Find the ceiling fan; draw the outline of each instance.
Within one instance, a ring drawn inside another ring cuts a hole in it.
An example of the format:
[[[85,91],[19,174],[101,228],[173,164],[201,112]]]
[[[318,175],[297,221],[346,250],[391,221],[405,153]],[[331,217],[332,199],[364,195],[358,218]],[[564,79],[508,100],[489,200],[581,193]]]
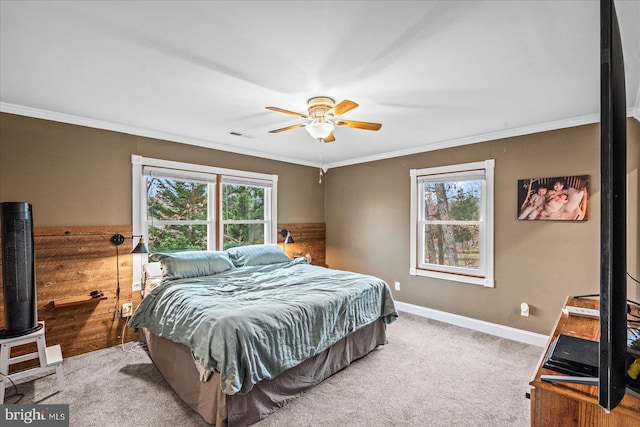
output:
[[[357,107],[358,104],[349,100],[344,100],[335,105],[334,99],[324,96],[312,97],[307,101],[308,107],[308,114],[299,113],[271,106],[266,107],[266,109],[300,117],[311,120],[309,122],[297,124],[278,129],[272,130],[269,133],[276,133],[302,127],[306,129],[313,138],[322,140],[326,143],[336,141],[332,131],[338,126],[375,131],[380,129],[382,125],[378,123],[367,122],[339,119],[338,117],[347,112]]]

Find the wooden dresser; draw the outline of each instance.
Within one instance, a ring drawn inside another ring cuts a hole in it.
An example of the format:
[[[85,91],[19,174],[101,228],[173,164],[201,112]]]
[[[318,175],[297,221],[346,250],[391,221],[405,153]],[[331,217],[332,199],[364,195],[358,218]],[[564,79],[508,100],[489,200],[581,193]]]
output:
[[[589,427],[601,426],[612,427],[625,427],[640,426],[640,399],[627,394],[618,407],[608,413],[598,405],[598,393],[597,386],[563,383],[552,384],[541,380],[540,375],[566,375],[561,373],[543,368],[542,364],[551,344],[559,334],[564,334],[597,341],[599,336],[599,320],[583,317],[571,316],[561,313],[554,330],[539,362],[533,379],[530,383],[531,389],[531,426],[538,427],[576,427],[580,426]],[[564,305],[591,308],[598,308],[598,301],[590,299],[577,299],[569,297]]]

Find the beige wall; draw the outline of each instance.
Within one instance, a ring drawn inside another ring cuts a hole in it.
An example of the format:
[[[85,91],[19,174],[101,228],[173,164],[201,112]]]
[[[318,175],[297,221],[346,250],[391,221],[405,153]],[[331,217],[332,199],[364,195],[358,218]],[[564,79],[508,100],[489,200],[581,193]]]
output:
[[[400,301],[548,335],[555,322],[566,296],[599,292],[599,125],[589,125],[572,128],[476,144],[329,170],[326,176],[327,263],[331,268],[347,269],[379,276],[391,284],[395,281],[401,282],[401,291],[394,291],[394,297]],[[495,289],[479,286],[409,275],[409,199],[410,169],[479,161],[492,158],[496,160],[495,175]],[[568,175],[590,175],[590,204],[588,222],[520,221],[516,220],[518,179]],[[640,126],[636,120],[629,120],[629,177],[635,180],[635,186],[630,186],[630,255],[630,270],[638,271],[638,196],[637,173],[640,148]],[[521,317],[519,306],[524,301],[531,306],[531,317]]]
[[[329,170],[322,185],[318,184],[318,169],[153,139],[2,113],[0,117],[0,201],[27,201],[33,204],[35,226],[131,225],[131,154],[279,175],[278,223],[327,222],[327,262],[330,267],[351,270],[377,275],[389,282],[401,281],[401,291],[393,293],[397,300],[540,333],[548,333],[556,320],[559,308],[567,295],[597,292],[599,269],[599,126],[591,125],[459,147]],[[489,159],[496,159],[495,289],[409,275],[409,170]],[[516,180],[532,176],[591,175],[589,221],[582,223],[516,221]],[[638,198],[640,151],[640,122],[629,119],[629,271],[640,277]],[[518,314],[521,301],[531,305],[531,317],[525,319]],[[640,286],[630,286],[630,296],[640,300]]]
[[[33,205],[35,226],[126,225],[132,224],[132,181],[131,154],[278,175],[278,223],[324,222],[324,184],[318,184],[318,169],[159,140],[2,113],[0,117],[0,201],[27,201]]]

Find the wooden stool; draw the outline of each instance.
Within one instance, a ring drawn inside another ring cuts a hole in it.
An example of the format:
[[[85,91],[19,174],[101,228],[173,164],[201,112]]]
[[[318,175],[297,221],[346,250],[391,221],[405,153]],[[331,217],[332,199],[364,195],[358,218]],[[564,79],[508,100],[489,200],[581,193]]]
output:
[[[64,384],[63,361],[60,345],[55,345],[50,347],[46,347],[44,322],[38,322],[43,325],[41,329],[26,335],[10,338],[0,339],[0,403],[4,403],[5,389],[10,383],[9,378],[13,381],[26,377],[38,374],[45,373],[55,370],[57,378],[58,386],[59,391],[64,391]],[[11,358],[11,348],[33,342],[37,343],[37,352],[35,352]],[[10,374],[9,369],[10,365],[34,359],[39,358],[40,366],[26,369]]]

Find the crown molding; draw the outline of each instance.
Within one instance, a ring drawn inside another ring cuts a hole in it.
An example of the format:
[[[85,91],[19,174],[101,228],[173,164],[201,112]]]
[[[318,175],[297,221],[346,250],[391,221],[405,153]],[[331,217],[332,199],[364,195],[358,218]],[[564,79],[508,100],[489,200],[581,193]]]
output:
[[[421,146],[413,147],[406,149],[382,153],[375,155],[352,159],[344,161],[327,164],[323,164],[322,167],[327,169],[393,158],[460,146],[519,136],[573,127],[596,123],[600,122],[600,114],[594,114],[574,118],[544,123],[511,129],[444,141]],[[640,122],[640,107],[631,107],[627,109],[627,117],[632,117]]]
[[[198,146],[211,149],[305,166],[322,168],[325,172],[329,169],[405,156],[460,146],[495,140],[596,123],[600,120],[599,114],[588,115],[574,118],[544,123],[448,140],[404,149],[385,152],[378,154],[329,163],[314,162],[272,154],[256,150],[249,150],[195,138],[94,119],[23,106],[4,102],[0,102],[0,112],[4,112],[19,115],[129,134],[139,136]],[[627,108],[627,116],[640,121],[640,106]]]
[[[387,159],[432,151],[465,145],[531,134],[595,123],[599,122],[600,118],[599,114],[585,116],[521,127],[517,128],[453,139],[405,149],[382,153],[375,155],[331,163],[322,167],[332,168]]]
[[[321,163],[308,161],[276,155],[256,150],[250,150],[181,135],[147,129],[84,117],[18,105],[4,102],[0,102],[0,112],[13,114],[47,120],[128,134],[144,137],[192,145],[217,150],[278,161],[313,167],[322,167]]]

